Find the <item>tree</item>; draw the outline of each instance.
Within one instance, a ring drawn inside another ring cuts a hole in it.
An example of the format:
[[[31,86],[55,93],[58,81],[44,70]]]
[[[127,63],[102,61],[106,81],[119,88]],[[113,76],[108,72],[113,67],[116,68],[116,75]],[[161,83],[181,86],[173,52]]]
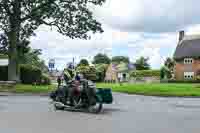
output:
[[[81,59],[81,60],[78,65],[78,66],[82,65],[87,66],[89,65],[89,62],[85,59]]]
[[[160,75],[161,80],[166,79],[170,79],[172,76],[170,70],[165,66],[163,66],[162,68],[161,66]]]
[[[38,57],[42,54],[40,49],[31,49],[30,51],[24,54],[24,57],[23,55],[19,61],[19,64],[28,64],[36,67],[40,69],[41,70],[43,71],[41,72],[46,72],[44,73],[48,72],[48,68],[45,64],[44,60],[42,60]]]
[[[168,57],[165,61],[164,65],[170,70],[173,71],[175,63],[175,61],[171,58]]]
[[[8,52],[8,42],[6,36],[2,34],[0,34],[0,53],[3,54],[7,54]]]
[[[175,61],[171,58],[168,57],[165,61],[164,63],[164,67],[161,69],[163,72],[165,76],[165,77],[169,79],[173,77],[172,74],[173,74],[173,70],[175,65]]]
[[[100,54],[98,54],[95,56],[94,57],[93,64],[110,64],[111,62],[111,60],[107,55],[99,53]]]
[[[131,62],[129,61],[129,57],[121,56],[115,56],[112,58],[112,62],[118,64],[121,62],[129,64],[127,63]]]
[[[140,57],[140,58],[136,60],[135,65],[137,70],[149,70],[150,68],[150,64],[148,62],[149,58]]]
[[[84,78],[94,81],[95,81],[97,76],[96,75],[96,71],[95,67],[89,66],[85,66],[81,65],[83,66],[78,66],[76,69],[76,71],[82,74],[83,74]]]
[[[95,66],[96,70],[97,80],[96,81],[100,82],[104,81],[104,79],[106,75],[106,71],[109,65],[107,64],[96,64]]]
[[[56,28],[58,32],[71,38],[87,39],[91,37],[87,34],[89,31],[93,31],[93,33],[99,32],[103,32],[102,28],[100,23],[95,20],[92,13],[88,8],[92,5],[102,5],[105,0],[0,0],[0,31],[3,31],[8,39],[8,45],[9,43],[8,50],[9,61],[8,70],[8,76],[9,80],[17,80],[18,78],[17,68],[18,64],[17,59],[17,54],[18,52],[17,47],[21,41],[26,39],[29,40],[30,36],[34,35],[34,31],[41,25],[45,25]]]
[[[41,54],[41,50],[39,49],[31,49],[29,46],[30,42],[28,40],[24,39],[24,40],[19,41],[20,45],[17,45],[17,51],[18,51],[17,55],[18,63],[21,64],[29,64],[33,66],[35,66],[39,68],[44,72],[47,72],[48,71],[48,67],[45,65],[44,61],[39,58],[39,57]],[[8,39],[5,34],[0,34],[0,53],[3,54],[7,55],[8,53],[8,48],[9,44],[8,43]]]

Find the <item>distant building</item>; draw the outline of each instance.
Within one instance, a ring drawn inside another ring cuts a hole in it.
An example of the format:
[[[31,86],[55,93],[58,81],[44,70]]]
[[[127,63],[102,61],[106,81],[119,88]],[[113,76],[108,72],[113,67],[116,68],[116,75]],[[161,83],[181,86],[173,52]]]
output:
[[[1,55],[0,53],[0,66],[8,66],[9,60],[8,62],[8,57],[5,55]]]
[[[193,80],[197,78],[200,74],[200,35],[196,35],[186,36],[185,35],[184,31],[180,31],[182,32],[179,32],[179,40],[174,54],[174,58],[176,62],[174,71],[176,80]]]
[[[58,80],[56,79],[60,76],[62,76],[63,72],[61,71],[55,70],[53,70],[49,72],[49,77],[50,75],[51,80]]]
[[[117,70],[116,65],[112,64],[110,64],[107,69],[106,71],[105,80],[107,82],[116,82],[118,80],[117,77]]]
[[[135,66],[133,64],[129,64],[121,62],[120,64],[110,64],[106,72],[105,81],[112,82],[117,82],[121,81],[124,82],[129,81],[130,75],[130,71],[131,71],[135,70]]]

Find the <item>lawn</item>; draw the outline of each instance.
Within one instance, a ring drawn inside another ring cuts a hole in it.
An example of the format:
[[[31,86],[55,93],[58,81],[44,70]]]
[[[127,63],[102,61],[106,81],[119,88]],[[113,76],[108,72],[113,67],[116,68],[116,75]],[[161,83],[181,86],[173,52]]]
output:
[[[154,96],[169,96],[188,97],[200,97],[200,84],[158,84],[160,83],[154,84],[124,84],[121,86],[118,84],[113,84],[97,83],[97,87],[100,88],[110,88],[115,92],[119,92],[131,94],[136,94]],[[11,89],[10,91],[18,93],[48,93],[50,92],[56,88],[56,85],[40,85],[42,86],[31,85],[17,84],[15,87],[15,89]]]
[[[31,85],[17,84],[15,87],[14,92],[19,93],[46,93],[50,92],[56,88],[56,85],[37,85],[39,86],[35,85]]]
[[[111,84],[99,83],[98,82],[97,87],[107,88],[111,88],[112,90],[112,91],[125,93],[132,94],[137,94],[155,96],[168,96],[193,97],[200,97],[200,84],[158,84],[160,83],[154,84],[124,84],[121,86],[118,84]]]

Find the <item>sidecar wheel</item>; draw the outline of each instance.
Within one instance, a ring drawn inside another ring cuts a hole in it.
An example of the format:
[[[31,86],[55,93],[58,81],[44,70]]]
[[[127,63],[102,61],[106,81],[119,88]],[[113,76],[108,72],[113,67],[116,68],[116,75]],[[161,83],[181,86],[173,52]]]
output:
[[[103,107],[103,104],[101,103],[97,103],[96,105],[92,106],[89,107],[88,110],[90,113],[95,113],[96,114],[100,113]]]
[[[90,113],[96,113],[97,114],[101,112],[103,108],[103,105],[102,98],[98,96],[96,96],[96,100],[99,102],[96,102],[96,104],[89,107],[88,110]]]

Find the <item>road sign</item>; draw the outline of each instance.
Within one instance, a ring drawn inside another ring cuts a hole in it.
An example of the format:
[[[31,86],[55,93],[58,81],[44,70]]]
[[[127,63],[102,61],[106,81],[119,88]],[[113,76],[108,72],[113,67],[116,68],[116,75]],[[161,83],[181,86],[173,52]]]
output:
[[[55,59],[50,59],[49,62],[49,68],[51,69],[55,68]]]

